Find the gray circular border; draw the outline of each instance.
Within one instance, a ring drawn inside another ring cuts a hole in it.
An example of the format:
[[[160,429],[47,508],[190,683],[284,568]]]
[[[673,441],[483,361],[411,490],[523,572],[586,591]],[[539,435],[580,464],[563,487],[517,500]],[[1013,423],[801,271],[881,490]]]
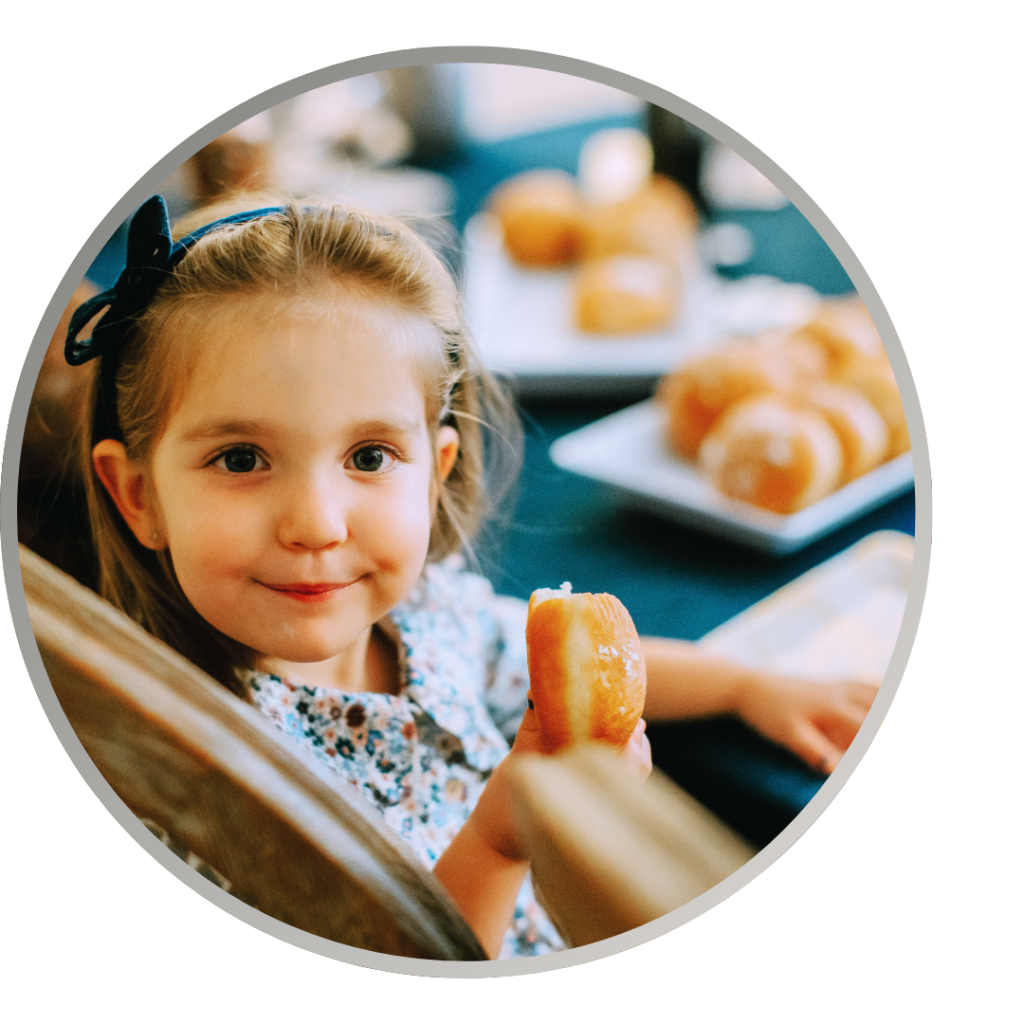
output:
[[[374,55],[323,68],[265,91],[221,115],[175,147],[126,192],[97,227],[73,261],[48,306],[30,348],[12,405],[0,478],[0,545],[13,622],[30,676],[49,721],[78,771],[114,818],[165,867],[201,895],[239,919],[275,937],[330,958],[373,969],[424,977],[500,977],[545,972],[609,956],[670,932],[707,911],[746,885],[792,846],[826,808],[860,762],[886,715],[908,661],[922,612],[931,551],[932,487],[924,421],[910,368],[893,325],[870,278],[840,233],[804,190],[769,157],[734,130],[697,107],[656,86],[599,65],[550,53],[501,47],[455,46],[409,49]],[[829,779],[789,826],[749,862],[717,886],[677,910],[632,931],[590,945],[535,958],[482,963],[417,960],[370,952],[317,937],[273,919],[236,899],[196,873],[154,837],[117,796],[89,758],[59,705],[34,641],[19,567],[16,505],[18,468],[32,391],[50,338],[69,298],[104,244],[161,180],[202,147],[248,117],[309,90],[347,78],[407,66],[440,63],[491,63],[534,67],[596,81],[644,99],[681,116],[736,151],[772,181],[802,213],[830,247],[865,302],[882,337],[901,392],[911,440],[916,496],[916,536],[906,611],[893,654],[878,695],[854,741]]]

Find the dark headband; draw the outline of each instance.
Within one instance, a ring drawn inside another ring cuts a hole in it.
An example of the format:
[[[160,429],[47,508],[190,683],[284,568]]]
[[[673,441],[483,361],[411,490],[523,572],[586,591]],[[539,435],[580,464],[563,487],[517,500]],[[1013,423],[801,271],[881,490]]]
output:
[[[156,194],[140,207],[132,219],[128,231],[126,266],[112,288],[83,302],[71,316],[65,346],[65,358],[70,365],[78,366],[100,356],[107,356],[100,363],[100,392],[93,427],[93,443],[105,438],[122,439],[116,413],[115,373],[120,349],[132,325],[153,299],[156,291],[196,242],[214,230],[224,226],[250,222],[272,214],[287,212],[285,207],[268,207],[227,216],[203,226],[176,242],[172,241],[168,211],[163,198]],[[80,342],[77,336],[91,319],[106,307],[105,312],[94,328],[90,338]]]

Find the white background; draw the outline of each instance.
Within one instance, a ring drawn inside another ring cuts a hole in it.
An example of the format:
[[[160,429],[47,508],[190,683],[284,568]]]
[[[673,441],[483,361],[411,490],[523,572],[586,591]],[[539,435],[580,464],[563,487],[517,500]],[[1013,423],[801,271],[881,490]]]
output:
[[[927,600],[914,654],[890,713],[859,769],[818,822],[776,865],[722,905],[673,934],[604,961],[538,976],[486,981],[416,979],[376,973],[317,957],[251,929],[212,906],[157,865],[103,810],[53,735],[28,679],[9,622],[0,623],[7,664],[3,740],[3,1006],[8,1020],[311,1020],[317,1018],[443,1020],[648,1020],[1005,1020],[1011,1017],[1013,976],[1020,967],[1020,662],[1013,638],[1019,613],[1021,328],[1014,294],[1021,247],[1018,59],[1007,4],[975,1],[954,18],[945,5],[888,2],[689,5],[632,0],[628,4],[330,3],[82,3],[69,7],[19,5],[5,16],[2,284],[6,342],[1,352],[0,405],[8,409],[28,344],[68,264],[111,205],[165,152],[224,110],[279,82],[359,55],[427,45],[486,44],[546,50],[607,65],[668,89],[720,118],[769,154],[815,198],[855,250],[887,305],[914,371],[928,430],[934,485],[934,544]]]

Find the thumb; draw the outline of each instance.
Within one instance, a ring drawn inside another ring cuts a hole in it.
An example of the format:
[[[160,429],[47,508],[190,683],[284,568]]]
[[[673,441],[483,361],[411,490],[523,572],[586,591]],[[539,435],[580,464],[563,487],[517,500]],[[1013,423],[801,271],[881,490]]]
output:
[[[533,705],[531,690],[527,695],[528,702],[526,710],[516,735],[512,748],[514,753],[546,753],[542,740],[539,720]]]

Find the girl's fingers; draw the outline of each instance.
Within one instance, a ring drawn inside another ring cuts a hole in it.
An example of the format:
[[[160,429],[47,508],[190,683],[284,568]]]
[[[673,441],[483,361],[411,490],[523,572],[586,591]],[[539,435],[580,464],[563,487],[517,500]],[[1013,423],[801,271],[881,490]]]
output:
[[[825,774],[830,774],[840,760],[843,751],[832,742],[809,722],[798,722],[785,745],[811,767]]]
[[[814,723],[820,731],[826,735],[830,741],[845,750],[852,742],[863,722],[866,711],[859,707],[849,706],[832,709],[826,714],[819,716]]]
[[[650,743],[646,735],[646,722],[641,719],[626,746],[624,753],[631,767],[641,779],[645,779],[650,775],[652,768],[652,759]]]
[[[539,721],[531,702],[528,706],[516,735],[512,748],[517,753],[545,753],[540,731]]]
[[[869,710],[878,692],[879,685],[859,682],[854,682],[845,685],[845,696],[849,702],[863,709],[865,713]]]

